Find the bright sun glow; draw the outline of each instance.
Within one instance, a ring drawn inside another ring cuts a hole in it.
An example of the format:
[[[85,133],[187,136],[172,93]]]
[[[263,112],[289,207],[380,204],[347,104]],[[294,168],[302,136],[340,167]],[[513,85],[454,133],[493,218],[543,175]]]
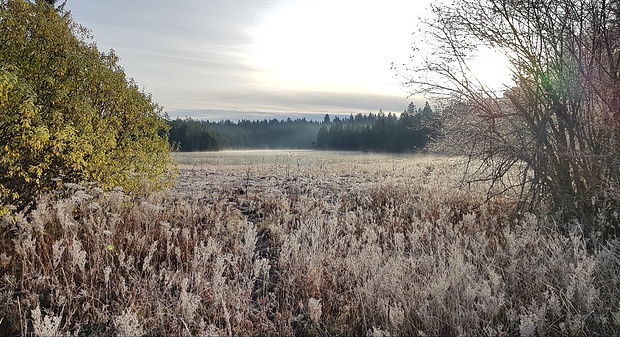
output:
[[[378,92],[398,91],[402,81],[390,68],[391,62],[407,63],[413,41],[412,33],[417,30],[416,25],[418,17],[424,13],[426,3],[397,0],[386,0],[379,2],[362,2],[354,0],[297,0],[280,7],[263,17],[262,22],[250,32],[255,43],[252,47],[251,62],[263,71],[261,81],[295,89],[336,90],[349,89]],[[498,90],[511,82],[506,58],[488,49],[483,49],[470,64],[472,71],[483,84]]]
[[[379,2],[363,2],[351,0],[317,0],[313,1],[299,0],[270,13],[264,17],[262,23],[251,32],[255,42],[252,62],[256,64],[264,71],[266,76],[289,87],[307,88],[336,89],[345,87],[377,91],[394,89],[398,84],[390,67],[391,62],[408,56],[411,50],[411,33],[414,29],[413,22],[417,14],[413,9],[421,6],[413,4],[403,5],[410,2],[391,0]],[[403,11],[403,6],[411,7],[411,11]]]
[[[510,72],[510,64],[506,56],[489,48],[480,48],[476,56],[469,64],[469,66],[472,72],[479,81],[486,86],[493,89],[502,89],[513,84]]]

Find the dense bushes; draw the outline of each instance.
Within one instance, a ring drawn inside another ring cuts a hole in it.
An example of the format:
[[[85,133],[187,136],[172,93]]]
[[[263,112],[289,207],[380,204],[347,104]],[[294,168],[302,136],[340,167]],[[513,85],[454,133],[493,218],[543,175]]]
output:
[[[62,182],[96,182],[107,188],[119,185],[128,191],[151,190],[161,187],[170,181],[164,177],[170,162],[166,123],[160,116],[161,108],[131,80],[127,79],[115,53],[99,53],[87,30],[73,22],[69,14],[55,9],[46,2],[0,1],[0,148],[0,205],[4,205],[0,213],[6,213],[8,204],[22,209],[31,203],[42,193],[53,190]]]

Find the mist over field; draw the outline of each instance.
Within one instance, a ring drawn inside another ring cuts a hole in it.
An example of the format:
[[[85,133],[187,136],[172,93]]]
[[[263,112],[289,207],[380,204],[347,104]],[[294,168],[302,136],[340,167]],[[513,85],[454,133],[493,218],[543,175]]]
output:
[[[320,121],[297,119],[243,120],[233,122],[227,119],[216,122],[205,120],[181,119],[167,120],[170,127],[169,143],[177,151],[185,152],[200,151],[216,151],[225,149],[308,149],[377,152],[408,153],[422,151],[427,144],[440,136],[441,124],[440,116],[432,110],[428,102],[422,107],[411,102],[399,115],[382,111],[366,114],[360,113],[342,118],[325,114]]]

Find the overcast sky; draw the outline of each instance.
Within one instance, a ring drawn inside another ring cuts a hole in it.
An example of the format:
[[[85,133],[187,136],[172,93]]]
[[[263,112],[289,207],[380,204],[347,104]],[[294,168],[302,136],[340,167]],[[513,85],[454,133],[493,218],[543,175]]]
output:
[[[384,111],[402,112],[411,99],[422,105],[423,99],[410,98],[401,85],[402,80],[389,68],[392,62],[407,62],[412,46],[416,19],[427,6],[427,1],[395,0],[370,1],[348,0],[107,0],[69,0],[66,7],[77,22],[91,29],[100,50],[115,49],[128,76],[133,78],[172,116],[218,119],[262,118],[273,116],[284,118],[298,114],[342,114]]]
[[[213,120],[279,118],[316,115],[320,118],[326,113],[341,115],[375,112],[403,112],[410,101],[421,107],[426,100],[421,97],[410,97],[390,64],[408,64],[420,17],[427,16],[430,0],[392,0],[370,1],[348,0],[93,0],[68,0],[66,7],[77,22],[91,29],[100,50],[114,49],[127,73],[159,103],[171,117],[204,118]],[[496,62],[488,58],[479,62],[477,73],[497,78]]]

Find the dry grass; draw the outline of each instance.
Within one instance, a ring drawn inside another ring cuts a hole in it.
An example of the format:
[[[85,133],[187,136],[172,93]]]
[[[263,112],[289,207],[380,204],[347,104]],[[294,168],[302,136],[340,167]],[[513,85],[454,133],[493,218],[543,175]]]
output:
[[[460,164],[454,160],[398,158],[383,156],[337,155],[329,153],[263,152],[242,155],[214,154],[209,157],[181,157],[181,174],[174,191],[137,200],[120,191],[104,192],[96,188],[66,184],[57,194],[43,198],[29,216],[5,217],[0,226],[0,335],[171,335],[175,336],[316,335],[486,335],[491,336],[616,335],[620,333],[620,243],[613,241],[587,248],[583,237],[558,235],[553,223],[527,215],[522,219],[512,218],[509,197],[485,203],[484,185],[459,190]]]

